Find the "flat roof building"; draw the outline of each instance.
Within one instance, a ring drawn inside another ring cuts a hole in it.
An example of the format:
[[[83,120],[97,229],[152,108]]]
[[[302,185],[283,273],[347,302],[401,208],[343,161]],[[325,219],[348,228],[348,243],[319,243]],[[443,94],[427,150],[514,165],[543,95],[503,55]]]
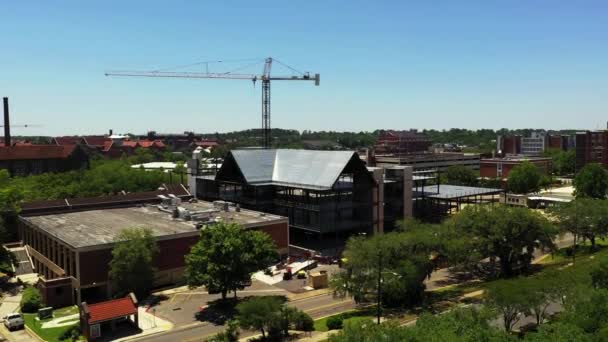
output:
[[[287,218],[239,208],[224,202],[213,203],[200,201],[192,202],[182,202],[176,197],[164,197],[162,204],[140,204],[136,206],[105,208],[26,215],[20,217],[19,234],[33,262],[34,270],[41,275],[39,286],[47,304],[51,306],[64,306],[84,301],[93,302],[107,298],[111,292],[108,276],[111,253],[116,238],[125,228],[145,228],[150,230],[156,239],[159,249],[159,254],[155,261],[155,266],[158,270],[155,276],[154,286],[158,286],[181,282],[185,266],[184,258],[194,244],[198,241],[201,229],[212,229],[213,224],[221,221],[238,223],[244,229],[254,229],[268,233],[274,241],[280,253],[287,254],[289,242]]]
[[[386,155],[374,154],[367,151],[364,158],[368,165],[382,167],[394,165],[411,166],[414,171],[434,170],[442,172],[446,171],[449,166],[460,165],[475,171],[479,170],[480,164],[480,155],[471,153],[451,152],[432,153],[432,152],[418,154],[400,155]]]
[[[480,176],[486,178],[493,178],[508,179],[510,171],[515,167],[525,162],[529,162],[538,167],[539,171],[544,175],[550,175],[552,171],[552,158],[546,157],[529,157],[520,155],[518,156],[508,156],[504,158],[489,158],[481,159],[480,164]]]

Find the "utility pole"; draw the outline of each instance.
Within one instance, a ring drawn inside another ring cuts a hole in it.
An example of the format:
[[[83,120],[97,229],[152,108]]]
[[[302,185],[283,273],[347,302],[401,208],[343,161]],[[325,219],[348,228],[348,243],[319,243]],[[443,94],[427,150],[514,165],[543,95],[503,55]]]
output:
[[[380,324],[381,312],[381,297],[382,293],[381,289],[382,285],[382,253],[383,252],[379,251],[378,256],[378,264],[377,295],[377,324]]]

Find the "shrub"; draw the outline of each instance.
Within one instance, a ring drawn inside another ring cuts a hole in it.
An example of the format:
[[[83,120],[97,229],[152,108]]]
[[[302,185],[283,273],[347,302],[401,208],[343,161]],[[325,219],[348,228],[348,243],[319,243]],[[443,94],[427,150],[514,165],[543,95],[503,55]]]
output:
[[[311,317],[311,316],[306,313],[300,310],[294,320],[295,329],[301,331],[310,332],[308,331],[313,331],[315,330],[314,325],[314,321]]]
[[[40,292],[37,288],[33,287],[27,287],[24,291],[22,296],[21,303],[20,302],[22,312],[27,313],[35,313],[38,309],[42,307],[42,297]]]
[[[326,326],[327,326],[329,330],[337,330],[342,329],[343,325],[344,318],[340,315],[336,316],[333,316],[328,318],[326,322]]]
[[[205,341],[209,342],[238,342],[240,334],[238,325],[238,321],[234,320],[228,321],[226,330],[218,333]]]
[[[59,338],[60,341],[76,341],[80,338],[81,332],[80,327],[79,325],[75,325],[69,329],[64,332]]]

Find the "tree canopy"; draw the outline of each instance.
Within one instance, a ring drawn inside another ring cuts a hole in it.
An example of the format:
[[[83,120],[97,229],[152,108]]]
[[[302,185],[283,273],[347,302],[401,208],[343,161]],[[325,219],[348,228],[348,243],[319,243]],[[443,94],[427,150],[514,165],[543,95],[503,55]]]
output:
[[[254,272],[267,268],[278,259],[278,254],[274,243],[268,234],[257,231],[243,229],[239,224],[222,222],[208,226],[201,229],[199,241],[192,247],[191,251],[186,257],[186,279],[191,287],[204,285],[210,293],[221,293],[224,300],[230,290],[236,295],[236,290],[241,290],[251,282],[251,277]]]
[[[527,161],[526,161],[516,166],[509,172],[508,181],[508,187],[511,192],[519,194],[524,194],[536,192],[540,191],[541,180],[542,176],[537,166]]]
[[[289,330],[292,329],[303,331],[314,331],[314,322],[310,316],[304,312],[296,308],[285,305],[283,299],[277,297],[263,296],[259,297],[252,297],[237,305],[237,309],[238,313],[237,318],[240,326],[245,329],[254,329],[259,330],[262,334],[263,338],[266,338],[268,333],[281,340],[289,335]]]
[[[553,172],[558,175],[569,175],[575,172],[576,157],[575,150],[571,149],[567,151],[563,151],[559,149],[549,149],[543,154],[546,156],[552,158],[553,166]]]
[[[130,292],[134,292],[138,298],[143,298],[148,292],[152,286],[156,269],[153,264],[158,253],[158,247],[150,229],[136,228],[129,228],[123,230],[116,238],[115,244],[112,250],[112,259],[110,263],[110,271],[109,273],[113,291],[116,295],[121,296]]]
[[[384,305],[391,306],[410,305],[418,302],[422,299],[424,288],[424,280],[430,273],[432,269],[432,264],[429,257],[434,248],[435,239],[430,239],[428,233],[419,227],[415,227],[405,232],[396,232],[380,235],[375,235],[369,238],[359,237],[351,238],[348,242],[343,255],[347,260],[343,271],[334,276],[332,280],[332,286],[337,296],[343,297],[348,295],[358,302],[373,300],[377,300],[378,273],[382,278],[382,295],[381,300]]]
[[[574,200],[568,203],[563,203],[554,207],[549,211],[556,220],[559,228],[563,232],[572,234],[573,238],[572,256],[575,260],[576,254],[576,248],[581,239],[590,240],[592,249],[596,247],[596,239],[608,236],[608,200],[604,200],[582,197]]]
[[[574,194],[578,198],[584,197],[588,198],[605,199],[608,189],[608,172],[599,164],[593,163],[587,165],[580,170],[575,177],[573,183],[575,190]]]
[[[448,184],[457,185],[474,186],[478,184],[478,173],[467,167],[462,165],[453,165],[448,167],[445,173],[445,177]]]
[[[369,320],[358,320],[345,322],[345,327],[341,332],[329,336],[328,342],[357,342],[366,341],[406,342],[447,341],[475,342],[504,341],[516,341],[516,339],[490,325],[491,314],[485,310],[467,309],[456,309],[441,315],[433,315],[429,313],[422,314],[415,324],[408,327],[399,325],[395,322],[388,322],[378,325]]]
[[[554,249],[553,238],[558,232],[541,214],[532,211],[527,208],[498,205],[481,205],[466,207],[458,214],[449,219],[446,223],[447,229],[451,229],[459,238],[455,240],[456,246],[452,247],[453,258],[457,261],[467,263],[476,263],[485,258],[498,259],[500,264],[500,271],[502,275],[508,277],[514,275],[516,270],[523,271],[527,270],[533,258],[535,248],[546,249]]]

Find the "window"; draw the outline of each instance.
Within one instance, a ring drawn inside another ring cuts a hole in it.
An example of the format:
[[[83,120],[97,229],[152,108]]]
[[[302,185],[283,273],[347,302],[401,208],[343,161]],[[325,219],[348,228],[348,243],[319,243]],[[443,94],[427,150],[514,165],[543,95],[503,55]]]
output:
[[[95,324],[90,326],[90,337],[92,338],[96,338],[101,336],[100,326],[99,324]]]

